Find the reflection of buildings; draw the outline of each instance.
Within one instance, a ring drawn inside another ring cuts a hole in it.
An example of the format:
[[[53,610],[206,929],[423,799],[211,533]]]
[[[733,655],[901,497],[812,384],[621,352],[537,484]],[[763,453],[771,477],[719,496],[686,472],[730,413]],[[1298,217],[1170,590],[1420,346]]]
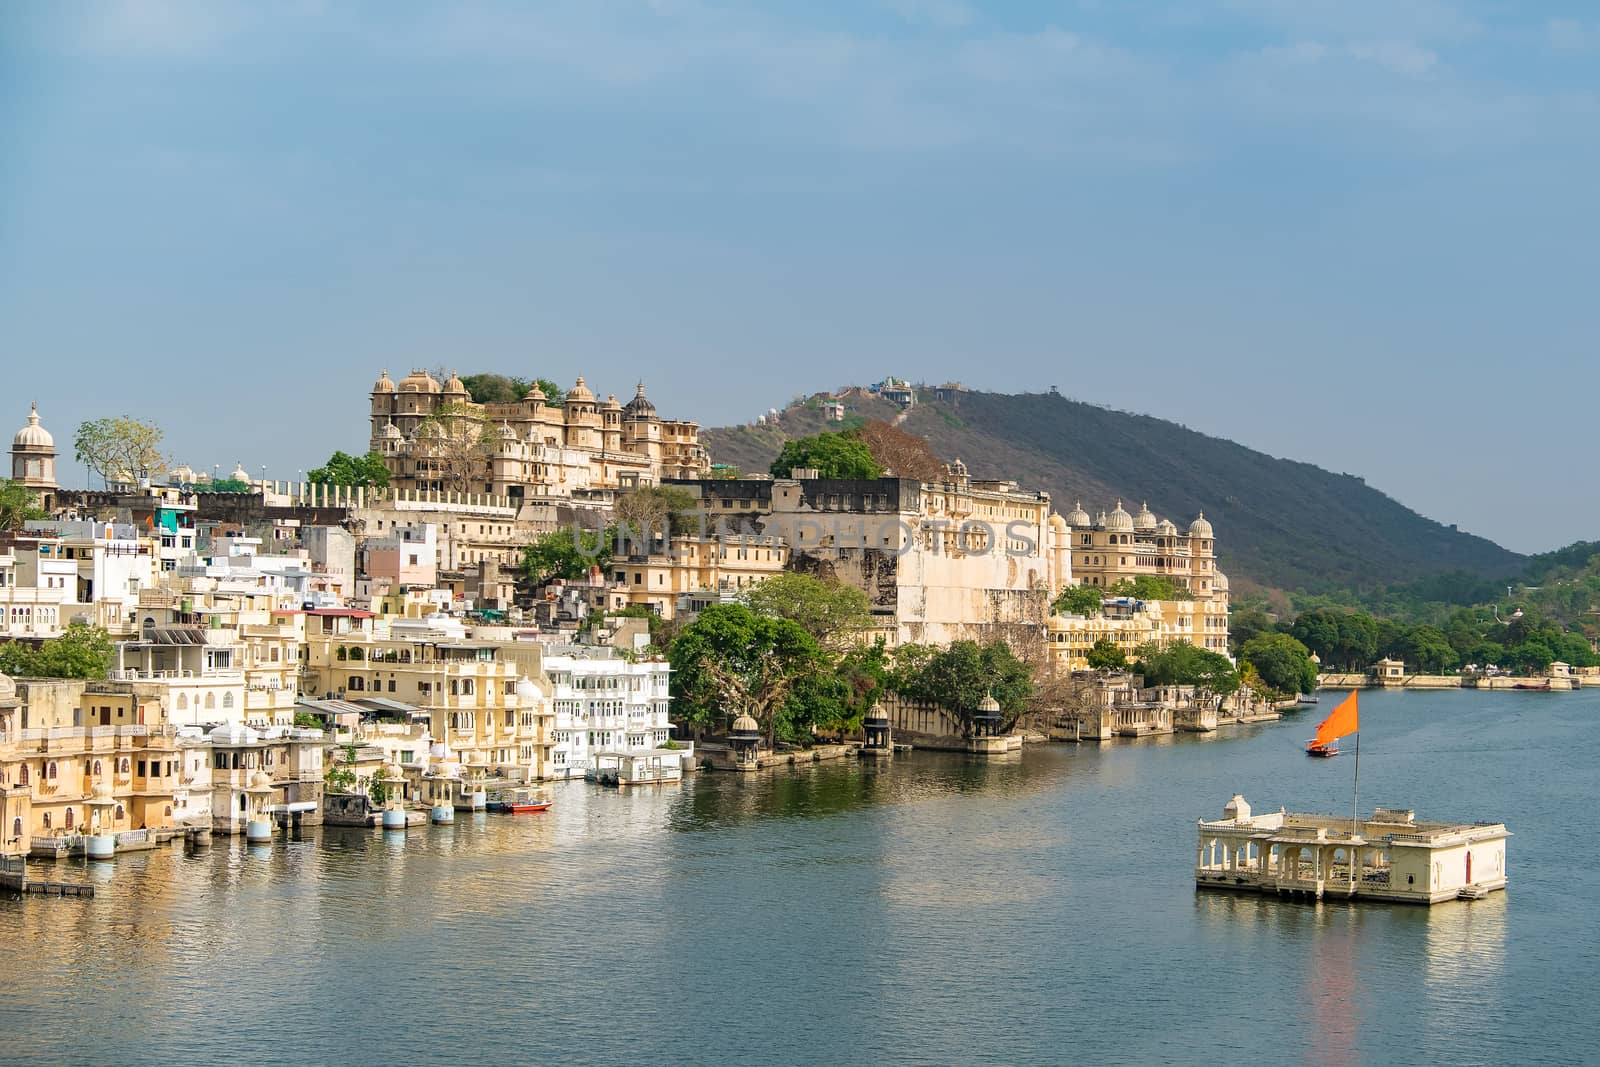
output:
[[[1490,997],[1504,975],[1504,954],[1506,934],[1506,899],[1501,895],[1481,901],[1432,909],[1427,916],[1425,966],[1426,982],[1431,990],[1445,992],[1450,1000],[1460,1000],[1470,988],[1473,1001]]]

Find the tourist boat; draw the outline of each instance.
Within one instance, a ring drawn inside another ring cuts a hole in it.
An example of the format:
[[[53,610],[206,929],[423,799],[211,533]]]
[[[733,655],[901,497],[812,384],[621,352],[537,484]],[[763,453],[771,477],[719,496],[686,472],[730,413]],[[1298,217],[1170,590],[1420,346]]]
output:
[[[1551,691],[1551,686],[1550,681],[1546,680],[1541,682],[1516,683],[1511,687],[1515,690],[1532,691],[1542,691],[1546,692]]]
[[[495,796],[489,799],[486,810],[503,814],[518,814],[543,813],[551,807],[552,802],[538,797],[530,790],[516,790],[509,793]]]
[[[1306,742],[1306,755],[1313,757],[1328,758],[1340,755],[1336,739],[1320,745],[1315,739],[1311,739]]]

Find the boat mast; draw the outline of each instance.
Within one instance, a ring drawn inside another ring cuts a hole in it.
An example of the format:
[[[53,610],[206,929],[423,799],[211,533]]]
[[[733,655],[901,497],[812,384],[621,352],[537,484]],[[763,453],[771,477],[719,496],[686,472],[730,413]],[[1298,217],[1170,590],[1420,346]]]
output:
[[[1356,746],[1355,751],[1352,802],[1352,841],[1349,849],[1350,877],[1350,884],[1353,892],[1357,865],[1358,848],[1356,841],[1358,829],[1359,751],[1360,737],[1359,729],[1356,733]]]

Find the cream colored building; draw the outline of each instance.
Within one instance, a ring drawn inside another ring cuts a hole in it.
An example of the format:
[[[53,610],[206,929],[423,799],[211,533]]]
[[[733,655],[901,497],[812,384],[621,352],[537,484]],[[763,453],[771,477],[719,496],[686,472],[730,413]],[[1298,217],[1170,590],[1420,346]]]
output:
[[[675,619],[679,600],[697,595],[734,594],[784,570],[789,558],[787,546],[773,539],[685,536],[672,538],[669,545],[657,539],[649,545],[624,544],[628,550],[612,557],[608,570],[609,583],[604,590],[605,608],[614,612],[632,606],[645,606],[664,619]]]
[[[42,426],[36,405],[32,405],[25,425],[15,433],[11,453],[11,479],[23,485],[32,491],[39,506],[47,512],[54,510],[56,492],[58,488],[56,469],[57,454],[52,435]]]
[[[640,384],[628,405],[619,404],[614,395],[600,401],[580,376],[560,406],[551,405],[537,384],[517,403],[474,404],[463,381],[454,374],[442,384],[425,371],[414,371],[396,383],[384,371],[371,390],[371,449],[383,456],[396,489],[463,489],[523,501],[537,498],[568,497],[580,492],[657,484],[665,478],[700,477],[710,468],[695,422],[661,419]],[[472,457],[470,475],[463,486],[445,466],[455,467],[460,448],[443,442],[452,436],[475,436],[485,424],[490,432]],[[448,413],[457,411],[471,415],[454,425]]]

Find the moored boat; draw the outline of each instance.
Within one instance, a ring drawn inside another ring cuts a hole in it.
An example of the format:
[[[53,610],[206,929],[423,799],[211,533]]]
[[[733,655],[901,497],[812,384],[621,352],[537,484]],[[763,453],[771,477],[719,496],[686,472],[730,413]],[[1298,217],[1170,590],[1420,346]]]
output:
[[[548,810],[552,805],[551,801],[541,798],[532,790],[519,789],[493,796],[488,799],[486,811],[503,814],[519,814],[542,813]]]
[[[1314,757],[1327,758],[1339,755],[1337,741],[1331,741],[1324,743],[1320,743],[1315,739],[1309,739],[1306,744],[1306,755]]]

